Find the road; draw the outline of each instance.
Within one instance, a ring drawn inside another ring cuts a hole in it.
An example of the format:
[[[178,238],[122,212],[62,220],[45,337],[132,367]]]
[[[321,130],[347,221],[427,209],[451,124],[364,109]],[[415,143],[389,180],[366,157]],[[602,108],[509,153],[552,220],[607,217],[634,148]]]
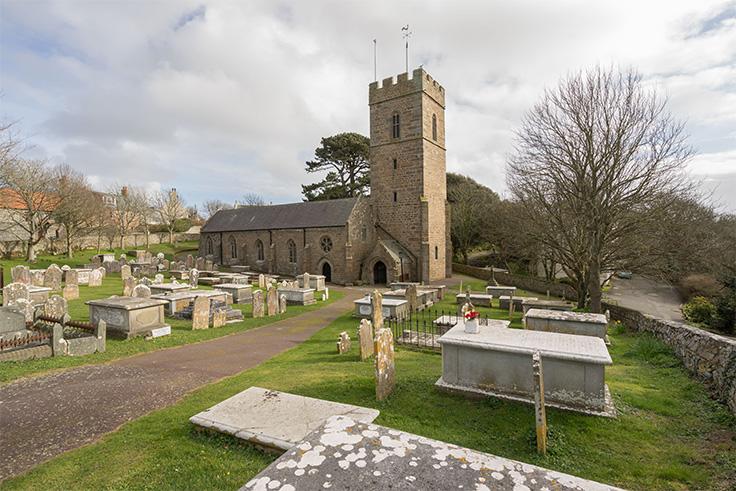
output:
[[[635,274],[631,280],[612,278],[612,288],[604,294],[604,299],[610,299],[624,307],[638,310],[643,313],[667,320],[684,321],[680,310],[681,300],[676,290],[669,284],[660,280],[655,280]]]

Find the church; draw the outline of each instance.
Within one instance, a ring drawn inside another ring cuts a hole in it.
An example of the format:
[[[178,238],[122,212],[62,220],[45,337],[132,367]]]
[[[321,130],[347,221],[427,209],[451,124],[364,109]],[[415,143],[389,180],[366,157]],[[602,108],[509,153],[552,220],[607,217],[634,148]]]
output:
[[[212,257],[221,265],[248,265],[252,271],[291,276],[306,272],[324,275],[328,281],[340,284],[384,284],[397,281],[432,282],[450,276],[452,261],[450,230],[450,213],[446,190],[445,89],[420,68],[413,71],[411,79],[406,73],[369,84],[371,194],[367,197],[263,206],[249,206],[219,211],[208,220],[200,231],[199,255]]]

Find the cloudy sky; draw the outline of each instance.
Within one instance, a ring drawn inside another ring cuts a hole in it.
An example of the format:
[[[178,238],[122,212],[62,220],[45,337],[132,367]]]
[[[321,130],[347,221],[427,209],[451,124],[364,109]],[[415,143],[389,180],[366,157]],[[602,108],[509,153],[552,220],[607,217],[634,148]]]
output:
[[[100,190],[114,183],[129,183],[154,189],[176,187],[190,204],[212,199],[233,201],[252,191],[275,203],[300,200],[301,184],[314,179],[303,171],[321,137],[348,130],[368,134],[367,86],[373,79],[372,39],[378,39],[378,79],[405,71],[401,25],[411,25],[410,66],[421,65],[447,88],[447,170],[466,174],[504,194],[504,163],[520,120],[546,87],[552,87],[568,73],[597,64],[636,68],[668,98],[672,113],[686,121],[691,143],[698,152],[689,169],[725,210],[736,210],[736,1],[479,1],[329,1],[203,1],[199,0],[75,1],[0,0],[0,117],[18,121],[24,135],[35,144],[30,155],[68,163],[87,174]]]

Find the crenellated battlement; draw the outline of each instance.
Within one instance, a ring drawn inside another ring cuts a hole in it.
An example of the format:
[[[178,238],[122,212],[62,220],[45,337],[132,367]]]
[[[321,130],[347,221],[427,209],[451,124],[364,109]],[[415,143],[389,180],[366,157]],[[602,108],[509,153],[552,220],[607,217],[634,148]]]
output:
[[[412,77],[408,78],[408,73],[402,73],[395,77],[389,77],[384,79],[380,82],[374,82],[369,85],[369,105],[378,103],[398,97],[404,96],[409,94],[423,91],[438,102],[444,109],[445,105],[445,92],[443,87],[435,80],[422,68],[417,68],[412,73]]]

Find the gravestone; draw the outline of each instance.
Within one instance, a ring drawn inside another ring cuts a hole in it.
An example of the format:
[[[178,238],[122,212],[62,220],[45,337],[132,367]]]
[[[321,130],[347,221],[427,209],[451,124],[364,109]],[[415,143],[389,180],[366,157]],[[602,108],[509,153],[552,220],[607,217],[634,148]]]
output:
[[[133,288],[134,289],[136,285],[136,281],[134,277],[130,276],[123,281],[123,290],[122,295],[127,297],[132,296],[133,292]]]
[[[371,322],[366,319],[361,319],[357,333],[360,349],[360,354],[361,360],[366,360],[374,355],[374,345],[373,330]]]
[[[34,319],[35,305],[28,299],[23,298],[19,298],[13,302],[13,307],[23,313],[25,318],[26,322],[32,322]],[[2,327],[0,324],[0,331],[2,331]]]
[[[134,287],[132,291],[132,297],[141,298],[150,298],[151,294],[151,290],[148,285],[143,284],[139,284]]]
[[[206,260],[205,261],[205,270],[208,271],[213,271],[214,269],[214,265],[212,260],[208,259]]]
[[[142,284],[148,286],[152,284],[152,282],[149,278],[144,276],[145,277],[140,278],[139,283],[140,284]]]
[[[153,285],[162,284],[164,281],[164,275],[159,273],[154,276]]]
[[[349,352],[351,345],[351,341],[349,336],[347,332],[344,331],[339,334],[339,337],[337,343],[337,350],[338,354],[343,354]]]
[[[27,285],[31,284],[31,275],[30,270],[27,266],[21,265],[17,265],[11,269],[11,276],[13,282],[22,283]]]
[[[310,288],[310,281],[311,281],[309,273],[305,271],[302,277],[303,287],[304,288]]]
[[[98,287],[102,286],[102,272],[98,269],[93,269],[89,274],[89,278],[88,287]]]
[[[374,290],[371,296],[371,321],[374,331],[377,332],[384,327],[383,317],[382,294],[378,290]]]
[[[69,265],[65,264],[66,265],[62,265],[61,268],[62,272],[64,272],[64,273],[70,270],[72,268]]]
[[[10,338],[27,333],[26,328],[26,321],[29,320],[25,317],[24,313],[19,311],[18,307],[15,306],[11,307],[4,307],[0,308],[0,338],[6,337]]]
[[[279,298],[279,314],[283,314],[286,313],[287,307],[287,300],[285,295],[281,295]]]
[[[210,307],[210,302],[209,298],[201,296],[197,296],[193,302],[192,319],[192,330],[202,329],[206,329],[209,327]]]
[[[79,284],[78,277],[78,272],[75,270],[70,269],[65,272],[64,276],[64,280],[66,285],[73,285],[77,286]]]
[[[253,294],[253,307],[252,314],[253,318],[259,318],[264,316],[264,305],[263,290],[256,290]]]
[[[23,299],[30,300],[30,296],[29,289],[28,285],[22,283],[18,283],[14,282],[7,285],[3,288],[3,306],[12,306],[16,300],[23,298]]]
[[[35,270],[30,273],[31,275],[31,284],[34,286],[43,286],[44,284],[44,280],[45,270]]]
[[[544,396],[544,386],[542,364],[541,355],[538,350],[533,353],[532,360],[532,368],[534,383],[534,394],[535,412],[536,430],[537,452],[543,455],[546,455],[547,441],[547,429],[546,414]]]
[[[48,267],[44,276],[44,286],[51,288],[53,290],[60,290],[62,282],[62,270],[56,265],[52,264],[52,265]]]
[[[225,325],[227,321],[227,310],[223,309],[218,309],[213,312],[212,319],[212,327],[215,328],[221,327]]]
[[[100,272],[101,278],[105,278],[107,273],[107,269],[104,267],[99,267],[96,269]],[[108,263],[111,264],[117,264],[114,262],[112,263]]]
[[[263,274],[259,274],[258,277],[258,287],[262,289],[264,289],[266,286],[265,276]]]
[[[67,300],[62,297],[58,295],[52,295],[43,305],[42,309],[44,316],[51,317],[56,319],[60,319],[64,317],[68,311],[68,304]]]
[[[122,280],[124,280],[127,278],[132,276],[131,268],[129,265],[125,264],[126,265],[122,265],[120,271]]]
[[[189,270],[189,279],[190,283],[193,288],[197,288],[199,279],[199,270],[196,268]]]
[[[68,284],[63,287],[62,293],[63,297],[67,300],[74,300],[79,298],[79,286],[75,284]]]
[[[416,284],[412,283],[406,286],[405,295],[408,305],[410,312],[416,312],[418,309],[418,299],[417,288]]]
[[[186,255],[185,264],[186,269],[192,269],[194,266],[194,257],[190,254]]]
[[[156,258],[160,261],[162,261],[165,257],[165,256],[162,252],[158,252],[160,253],[157,253]]]
[[[169,260],[165,259],[164,258],[161,262],[161,265],[165,271],[170,269],[171,263]]]
[[[270,316],[277,315],[279,307],[278,304],[278,293],[276,287],[270,287],[267,291],[267,315]]]
[[[395,382],[395,369],[394,352],[393,335],[391,330],[386,328],[377,329],[374,345],[375,357],[376,397],[379,401],[384,400],[390,395],[394,388]]]
[[[205,270],[205,260],[204,258],[200,256],[201,257],[197,257],[195,263],[195,269],[200,270]]]

